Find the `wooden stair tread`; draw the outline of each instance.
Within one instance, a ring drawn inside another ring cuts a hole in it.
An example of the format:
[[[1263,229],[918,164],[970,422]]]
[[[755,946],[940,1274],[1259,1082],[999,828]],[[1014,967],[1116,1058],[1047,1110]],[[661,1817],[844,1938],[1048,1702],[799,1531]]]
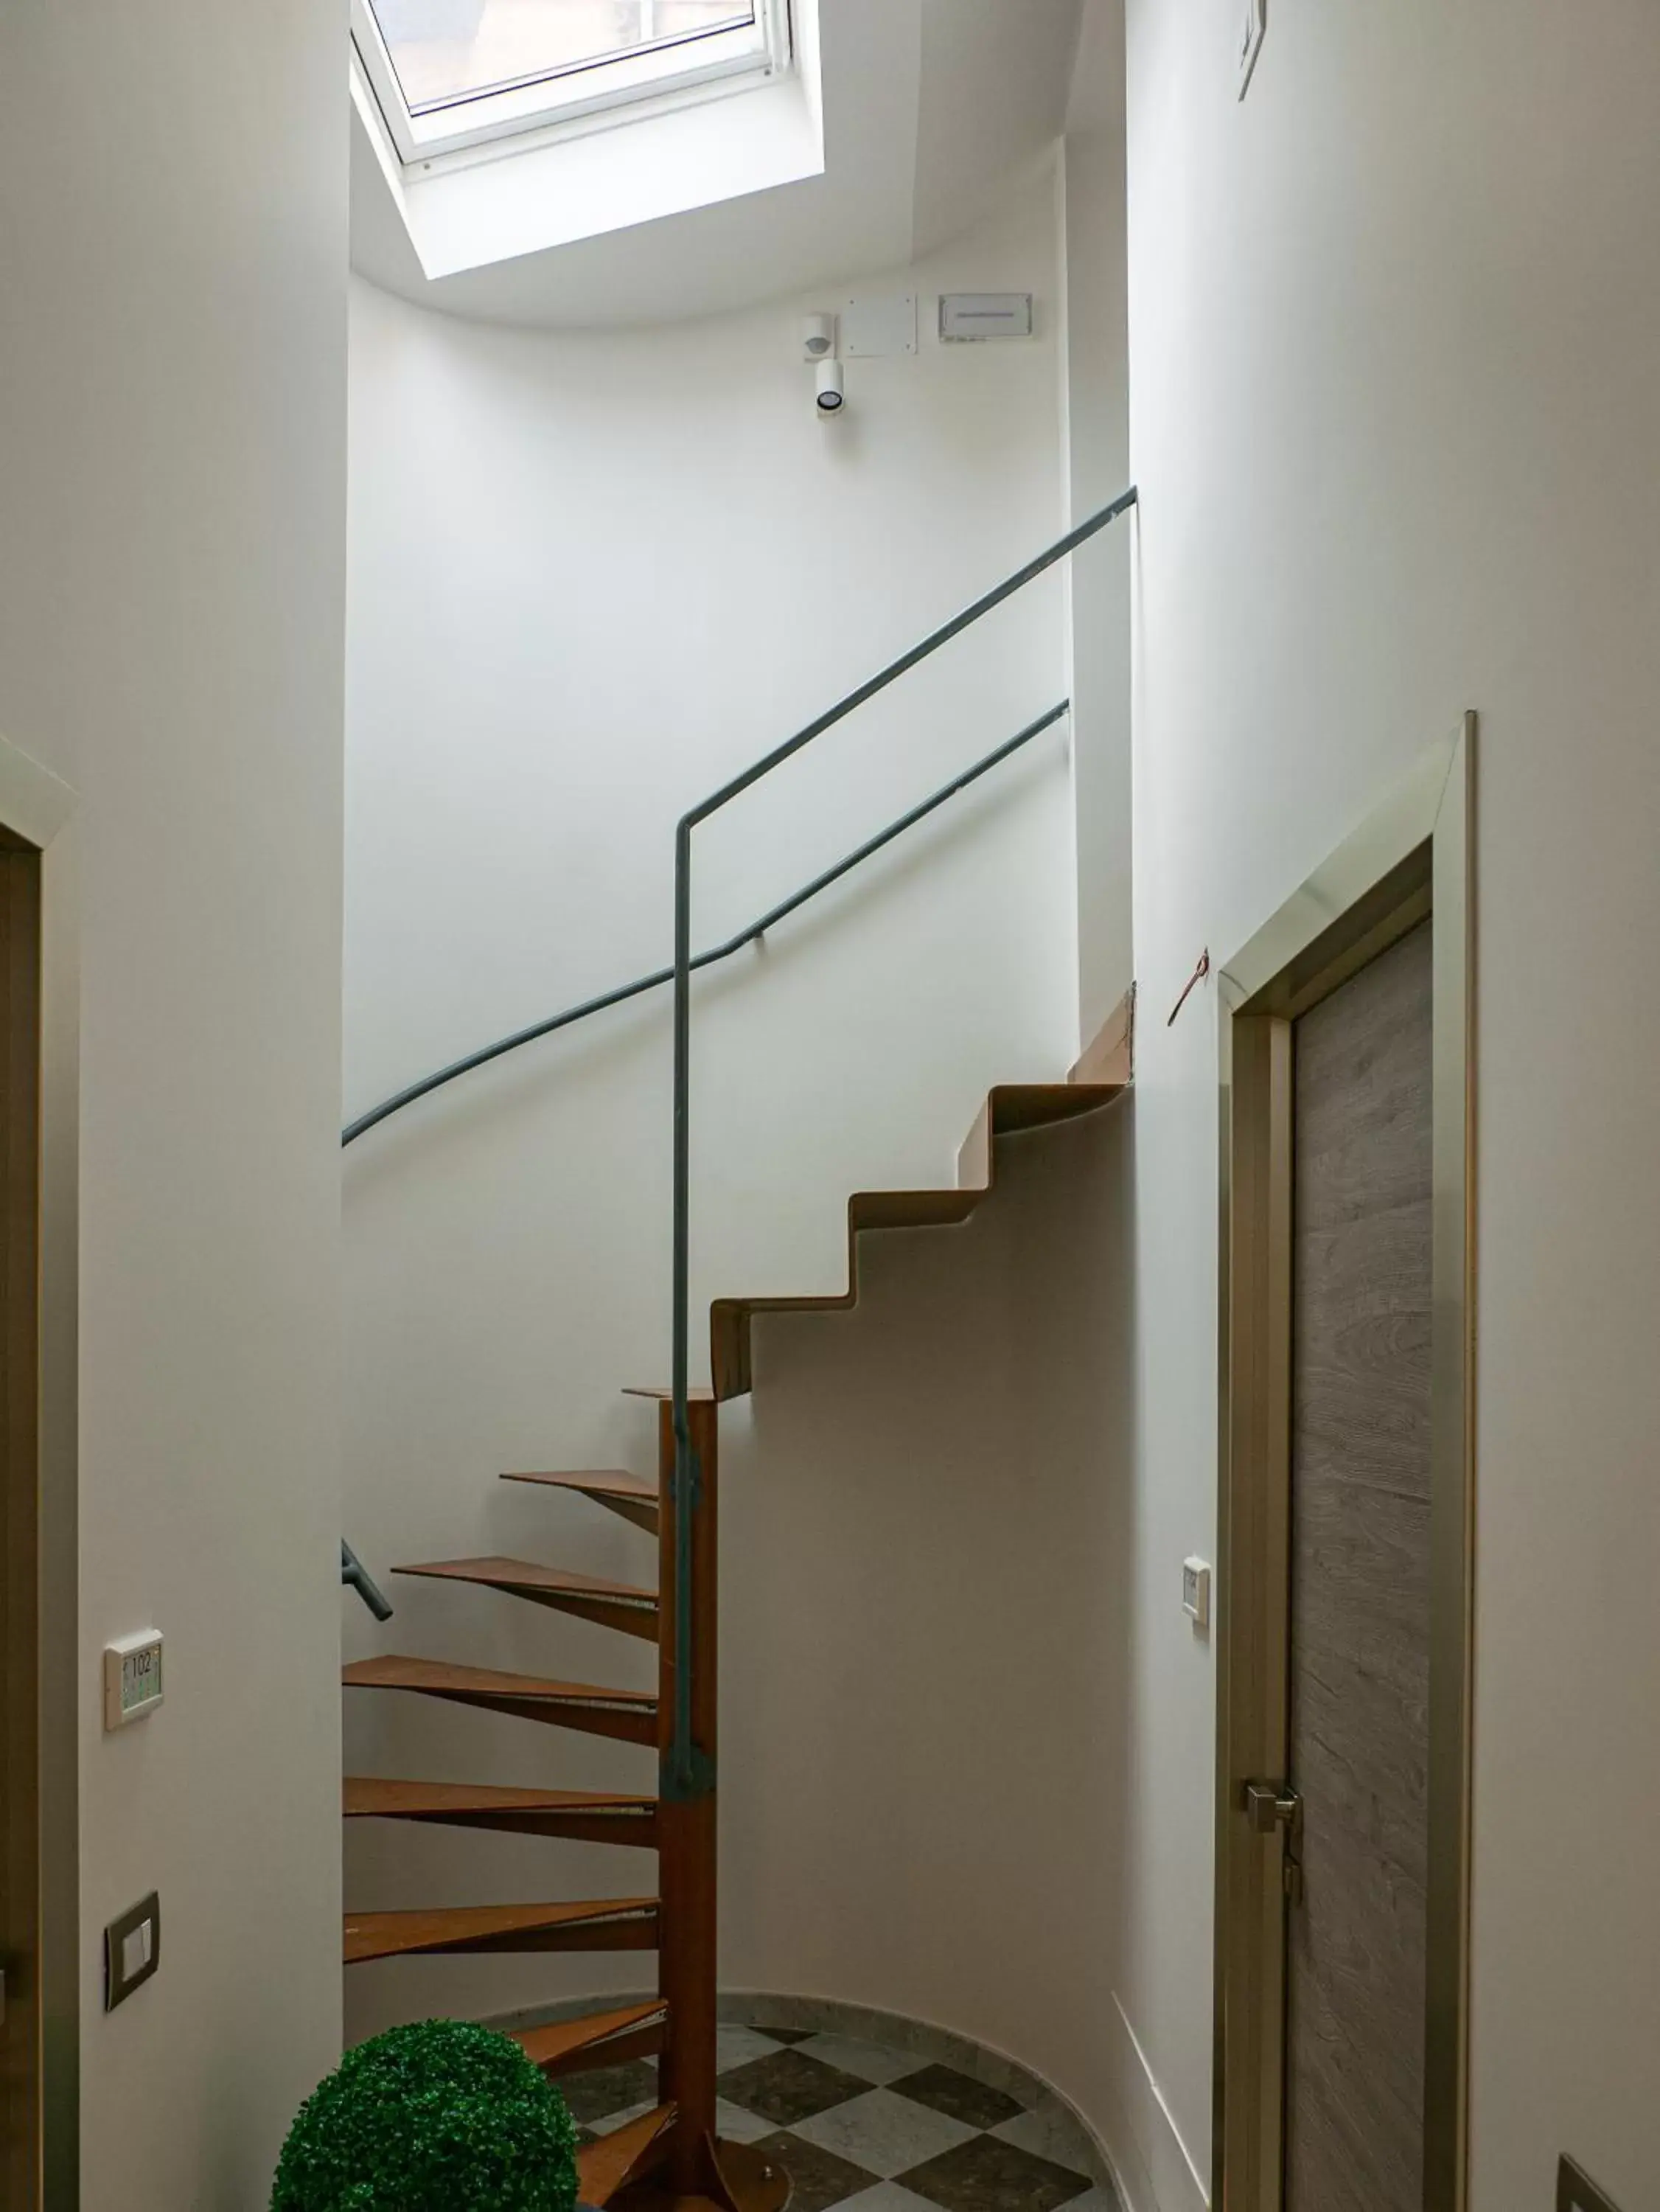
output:
[[[390,1656],[353,1662],[342,1669],[342,1682],[348,1686],[394,1688],[460,1698],[503,1698],[523,1701],[585,1705],[636,1711],[646,1717],[657,1713],[657,1693],[545,1679],[409,1657]]]
[[[500,1555],[396,1566],[394,1573],[434,1579],[468,1582],[512,1591],[546,1591],[615,1600],[656,1611],[658,1601],[655,1590]]]
[[[439,1819],[448,1814],[488,1812],[588,1811],[627,1814],[655,1812],[657,1800],[652,1796],[589,1791],[578,1792],[401,1780],[348,1776],[343,1784],[343,1815],[346,1819],[382,1817]]]
[[[625,1386],[621,1395],[661,1402],[671,1401],[674,1394],[670,1385]],[[688,1392],[688,1403],[707,1403],[715,1401],[717,1395],[713,1389],[701,1386],[694,1386]]]
[[[667,2020],[667,2007],[661,1998],[511,2033],[512,2039],[537,2066],[553,2075],[610,2063],[622,2041],[632,2045],[645,2038],[661,2035]]]
[[[656,1644],[659,1634],[659,1602],[656,1590],[510,1558],[494,1556],[403,1565],[393,1569],[396,1574],[488,1589],[555,1610],[604,1628]]]
[[[502,1480],[575,1490],[586,1494],[627,1498],[657,1505],[658,1498],[657,1486],[624,1471],[598,1471],[591,1472],[505,1472]]]
[[[1127,1086],[1118,1082],[1102,1083],[1078,1080],[1058,1084],[997,1085],[990,1092],[996,1134],[1010,1134],[1061,1123],[1095,1111],[1114,1102]]]
[[[1069,1083],[1077,1085],[1095,1083],[1129,1083],[1133,1081],[1137,994],[1134,982],[1086,1047],[1068,1075]]]
[[[391,1655],[353,1662],[342,1670],[342,1686],[414,1692],[530,1721],[651,1747],[657,1744],[658,1703],[657,1694],[533,1677]]]
[[[661,1518],[658,1487],[622,1470],[585,1472],[513,1472],[503,1474],[502,1480],[580,1495],[650,1534],[659,1533]]]
[[[540,1940],[584,1929],[606,1933],[654,1928],[658,1901],[653,1897],[621,1899],[351,1914],[344,1917],[344,1961],[349,1965],[391,1957],[445,1951],[553,1948]]]
[[[639,2176],[677,2116],[674,2105],[664,2105],[580,2149],[578,2160],[579,2204],[603,2212],[615,2194]]]
[[[715,1378],[714,1396],[722,1401],[748,1394],[753,1383],[751,1325],[755,1315],[781,1313],[828,1313],[851,1310],[858,1300],[857,1238],[871,1231],[959,1225],[968,1218],[995,1183],[995,1138],[1064,1122],[1112,1104],[1128,1087],[1121,1082],[996,1085],[960,1155],[958,1187],[921,1190],[858,1193],[847,1202],[847,1287],[841,1292],[808,1297],[767,1296],[714,1300],[710,1310],[712,1370]]]

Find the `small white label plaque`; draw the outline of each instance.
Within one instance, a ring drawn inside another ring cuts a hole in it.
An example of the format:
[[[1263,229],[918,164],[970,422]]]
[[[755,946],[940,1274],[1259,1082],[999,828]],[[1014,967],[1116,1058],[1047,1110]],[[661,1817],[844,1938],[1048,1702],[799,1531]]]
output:
[[[160,1632],[150,1629],[116,1641],[106,1648],[104,1677],[106,1731],[114,1731],[151,1712],[163,1702],[163,1638]]]
[[[939,332],[941,342],[948,343],[979,343],[997,339],[1029,339],[1033,334],[1033,295],[1028,293],[1014,294],[962,294],[941,296]]]

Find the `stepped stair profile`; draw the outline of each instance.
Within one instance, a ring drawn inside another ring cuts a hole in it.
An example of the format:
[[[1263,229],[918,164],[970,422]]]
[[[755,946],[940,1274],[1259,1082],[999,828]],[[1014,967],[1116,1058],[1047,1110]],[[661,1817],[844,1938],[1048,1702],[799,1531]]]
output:
[[[758,1316],[845,1310],[858,1300],[860,1239],[869,1231],[954,1227],[967,1220],[992,1188],[998,1138],[1056,1124],[1111,1106],[1130,1082],[1133,995],[1065,1081],[994,1088],[960,1153],[956,1183],[940,1189],[864,1192],[848,1201],[848,1285],[833,1297],[716,1299],[710,1311],[710,1388],[688,1381],[688,1079],[691,974],[747,945],[1062,718],[1064,704],[1044,716],[724,946],[693,958],[689,941],[691,831],[711,814],[1135,505],[1131,489],[683,819],[677,841],[676,964],[519,1033],[411,1086],[347,1128],[348,1145],[414,1100],[504,1053],[666,982],[675,990],[675,1322],[670,1381],[629,1387],[656,1409],[657,1482],[621,1470],[506,1473],[501,1479],[582,1498],[656,1539],[658,1568],[652,1587],[615,1582],[552,1565],[494,1556],[407,1565],[396,1572],[553,1609],[656,1646],[657,1687],[647,1693],[395,1655],[360,1660],[343,1670],[347,1688],[412,1694],[656,1749],[656,1789],[650,1793],[584,1792],[569,1775],[554,1790],[352,1776],[344,1784],[344,1819],[468,1828],[656,1850],[656,1895],[354,1913],[344,1922],[344,1963],[357,1968],[396,1957],[651,1949],[657,1958],[655,1997],[517,2031],[513,2039],[551,2080],[646,2057],[659,2063],[658,2105],[580,2154],[582,2204],[644,2212],[782,2212],[791,2186],[783,2170],[754,2147],[718,2140],[716,2129],[717,1553],[719,1407],[752,1389],[752,1328]],[[349,1546],[342,1546],[342,1574],[381,1619],[391,1611]]]

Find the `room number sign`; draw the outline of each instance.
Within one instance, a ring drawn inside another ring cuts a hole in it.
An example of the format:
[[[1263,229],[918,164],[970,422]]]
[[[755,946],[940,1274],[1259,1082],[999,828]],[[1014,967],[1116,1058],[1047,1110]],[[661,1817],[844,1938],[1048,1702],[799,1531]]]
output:
[[[153,1629],[117,1640],[105,1650],[105,1730],[112,1732],[148,1715],[163,1702],[163,1638]]]

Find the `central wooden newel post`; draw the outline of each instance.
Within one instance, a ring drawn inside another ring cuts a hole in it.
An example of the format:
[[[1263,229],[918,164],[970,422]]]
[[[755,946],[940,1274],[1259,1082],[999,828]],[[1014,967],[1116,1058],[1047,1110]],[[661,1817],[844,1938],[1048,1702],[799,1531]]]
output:
[[[778,2212],[789,2191],[784,2169],[746,2146],[718,2142],[716,2131],[717,1894],[718,1801],[713,1784],[688,1796],[672,1787],[670,1762],[676,1706],[677,1625],[676,1458],[672,1403],[659,1407],[660,1553],[660,1652],[659,1990],[667,2007],[667,2038],[661,2062],[661,2100],[676,2108],[663,2162],[651,2179],[619,2201],[642,2212],[718,2206],[725,2212]],[[718,1407],[700,1399],[687,1409],[699,1479],[692,1547],[692,1718],[694,1742],[711,1762],[715,1756],[718,1718]]]
[[[669,1765],[676,1698],[677,1599],[676,1553],[678,1533],[674,1485],[676,1455],[672,1403],[659,1408],[660,1525],[660,1989],[669,2008],[668,2040],[661,2063],[661,2100],[677,2107],[664,2176],[681,2193],[696,2194],[704,2189],[715,2127],[715,2054],[717,1885],[717,1798],[714,1790],[677,1802],[670,1785]],[[691,1707],[696,1743],[712,1759],[715,1753],[718,1715],[717,1616],[718,1408],[711,1402],[694,1402],[687,1408],[700,1476],[700,1500],[694,1523],[692,1595],[694,1674]]]

